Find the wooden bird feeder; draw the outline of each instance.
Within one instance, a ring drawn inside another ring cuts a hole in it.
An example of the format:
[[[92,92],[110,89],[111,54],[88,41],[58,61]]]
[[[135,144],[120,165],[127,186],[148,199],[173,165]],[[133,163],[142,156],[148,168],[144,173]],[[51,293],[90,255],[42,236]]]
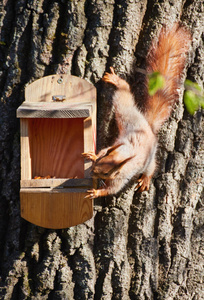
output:
[[[82,152],[95,151],[96,137],[96,90],[94,86],[81,78],[69,75],[54,75],[45,77],[34,82],[27,86],[25,90],[25,101],[17,110],[17,117],[20,118],[21,148],[21,186],[20,190],[21,216],[28,221],[42,227],[57,229],[70,227],[84,222],[92,217],[93,213],[93,200],[85,198],[87,189],[93,188],[93,181],[90,175],[91,163],[83,160]]]

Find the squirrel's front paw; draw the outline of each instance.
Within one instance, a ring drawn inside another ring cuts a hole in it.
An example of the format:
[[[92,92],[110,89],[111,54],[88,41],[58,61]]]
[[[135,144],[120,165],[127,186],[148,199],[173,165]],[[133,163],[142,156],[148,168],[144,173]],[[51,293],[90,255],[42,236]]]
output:
[[[86,153],[82,153],[83,158],[87,159],[88,160],[94,161],[94,163],[97,159],[98,158],[96,154],[92,151]]]
[[[92,199],[99,197],[98,196],[97,190],[93,189],[89,190],[87,190],[88,195],[86,196],[85,197],[85,198]]]
[[[151,176],[147,176],[143,174],[137,181],[138,183],[136,187],[138,193],[139,192],[148,191],[149,189],[150,182],[151,180]]]

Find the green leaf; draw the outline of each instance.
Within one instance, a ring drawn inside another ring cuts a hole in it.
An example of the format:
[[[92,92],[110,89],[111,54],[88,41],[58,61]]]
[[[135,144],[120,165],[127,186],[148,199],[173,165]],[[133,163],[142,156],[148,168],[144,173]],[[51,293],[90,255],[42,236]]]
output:
[[[200,107],[203,108],[204,108],[204,96],[202,88],[196,83],[193,82],[189,80],[186,80],[185,82],[185,86],[186,90],[184,94],[184,101],[186,108],[189,113],[193,115]]]
[[[150,96],[153,96],[158,90],[163,88],[165,85],[165,80],[163,76],[158,72],[154,72],[148,75],[149,80],[148,85],[148,92]]]
[[[199,99],[197,95],[192,91],[191,90],[187,90],[186,92],[185,90],[184,97],[184,102],[187,110],[192,116],[199,108]]]

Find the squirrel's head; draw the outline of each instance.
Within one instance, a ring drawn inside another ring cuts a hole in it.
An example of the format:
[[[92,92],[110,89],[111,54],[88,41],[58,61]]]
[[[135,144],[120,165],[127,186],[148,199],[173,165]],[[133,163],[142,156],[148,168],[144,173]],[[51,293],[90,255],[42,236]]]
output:
[[[110,161],[109,160],[110,157],[105,157],[99,160],[99,161],[95,163],[92,169],[92,173],[94,178],[109,179],[114,179],[119,172],[119,168],[116,166],[115,165],[113,161],[112,162]]]
[[[132,157],[121,159],[119,156],[119,150],[118,148],[123,144],[119,144],[114,146],[109,149],[105,155],[101,157],[93,164],[92,171],[93,178],[109,179],[113,179],[120,173],[121,169]]]

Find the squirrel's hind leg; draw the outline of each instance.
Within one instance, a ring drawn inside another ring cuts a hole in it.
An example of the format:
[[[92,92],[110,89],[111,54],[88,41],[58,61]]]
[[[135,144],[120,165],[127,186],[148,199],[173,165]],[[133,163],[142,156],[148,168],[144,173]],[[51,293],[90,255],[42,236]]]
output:
[[[144,174],[137,180],[137,184],[138,183],[136,187],[138,193],[139,192],[148,191],[149,189],[150,184],[152,176],[153,175],[149,176],[148,176]]]
[[[137,181],[138,183],[136,187],[138,193],[139,192],[148,191],[149,189],[150,183],[156,167],[155,155],[155,151],[153,155],[153,156],[147,168]]]

